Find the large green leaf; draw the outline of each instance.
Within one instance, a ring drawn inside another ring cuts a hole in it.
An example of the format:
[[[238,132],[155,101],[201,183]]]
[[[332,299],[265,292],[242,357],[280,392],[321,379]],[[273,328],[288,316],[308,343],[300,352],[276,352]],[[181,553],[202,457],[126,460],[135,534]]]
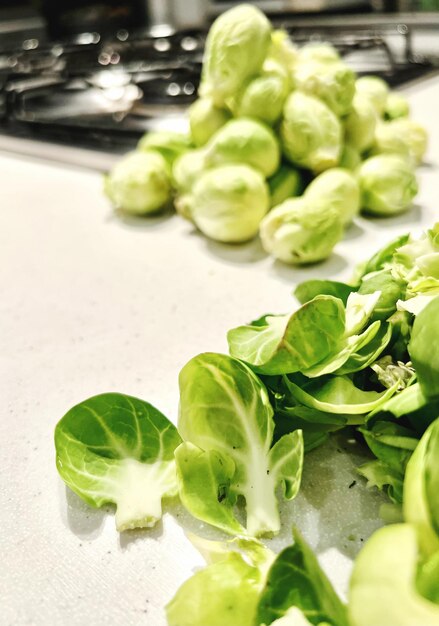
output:
[[[317,626],[323,621],[333,626],[348,626],[345,608],[336,594],[331,584],[322,570],[315,556],[296,529],[294,533],[294,544],[281,552],[274,562],[268,574],[267,582],[260,598],[257,615],[257,624],[270,624],[278,618],[286,614],[291,607],[296,607],[310,623]]]
[[[340,299],[345,305],[349,296],[352,292],[357,290],[357,288],[345,283],[329,280],[312,279],[301,283],[294,289],[294,294],[301,304],[304,304],[319,295],[329,295]]]
[[[229,532],[236,533],[236,522],[227,524],[226,517],[231,513],[237,494],[245,498],[247,519],[246,530],[250,536],[279,532],[280,524],[276,492],[277,485],[283,484],[286,499],[291,499],[297,494],[300,483],[303,459],[303,440],[301,430],[283,436],[272,448],[274,426],[272,410],[265,387],[253,372],[243,363],[226,355],[207,353],[195,357],[185,365],[180,374],[180,407],[179,428],[184,441],[192,443],[192,447],[186,445],[177,452],[177,463],[180,480],[180,492],[185,505],[192,514]],[[187,467],[183,466],[184,458],[197,457],[197,463],[187,462]],[[218,453],[214,472],[211,461],[213,452]],[[220,458],[224,464],[220,468]],[[235,469],[232,475],[232,462]]]
[[[394,524],[380,529],[372,535],[357,558],[350,584],[350,593],[348,606],[350,626],[439,626],[439,605],[422,596],[416,586],[416,575],[420,557],[416,528],[409,524]]]
[[[306,303],[290,316],[265,316],[250,325],[238,327],[227,332],[230,354],[249,364],[258,373],[272,375],[301,371],[315,365],[338,349],[345,332],[345,318],[343,302],[331,296],[318,296]]]
[[[176,495],[177,489],[174,456],[174,451],[181,441],[175,426],[161,413],[147,402],[126,395],[115,393],[105,393],[91,398],[70,409],[57,425],[55,431],[56,461],[58,471],[69,487],[89,504],[99,507],[106,503],[116,503],[116,523],[118,530],[154,525],[162,515],[161,503],[162,497]]]

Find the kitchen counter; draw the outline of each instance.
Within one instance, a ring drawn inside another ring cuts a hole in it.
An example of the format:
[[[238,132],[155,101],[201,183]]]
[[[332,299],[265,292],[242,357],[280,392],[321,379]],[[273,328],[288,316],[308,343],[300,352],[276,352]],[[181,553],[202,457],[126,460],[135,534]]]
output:
[[[407,88],[414,118],[426,125],[431,139],[426,162],[419,170],[420,192],[413,210],[393,219],[358,220],[327,264],[296,271],[265,256],[257,241],[237,248],[210,242],[198,235],[188,223],[172,215],[143,219],[121,218],[113,214],[102,193],[99,174],[0,153],[0,247],[1,377],[2,417],[0,421],[0,549],[3,557],[0,572],[0,609],[4,626],[101,626],[165,626],[163,606],[202,560],[185,536],[182,526],[209,536],[219,536],[189,518],[175,502],[168,506],[162,523],[152,530],[116,533],[112,509],[91,510],[64,486],[55,469],[53,432],[56,423],[73,404],[101,392],[116,390],[146,399],[176,422],[178,399],[177,373],[188,359],[201,351],[226,351],[226,330],[266,312],[287,312],[295,306],[291,293],[295,283],[314,276],[348,279],[354,264],[399,233],[428,226],[439,219],[439,76]],[[293,519],[318,552],[321,562],[341,593],[345,592],[351,562],[365,537],[379,524],[378,509],[383,499],[377,494],[366,491],[354,468],[360,456],[335,455],[334,443],[307,456],[304,488],[296,501],[282,506],[283,532],[274,542],[275,549],[288,543]],[[354,477],[358,483],[354,489],[347,489]]]

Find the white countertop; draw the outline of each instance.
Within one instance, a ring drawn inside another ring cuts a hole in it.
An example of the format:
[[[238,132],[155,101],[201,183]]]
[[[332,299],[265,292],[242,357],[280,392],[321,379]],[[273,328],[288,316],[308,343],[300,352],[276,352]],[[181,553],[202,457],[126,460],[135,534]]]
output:
[[[289,311],[295,306],[290,293],[295,283],[313,276],[348,279],[354,263],[368,256],[398,233],[429,226],[439,218],[439,76],[408,88],[414,118],[425,124],[431,137],[426,163],[419,171],[421,190],[413,209],[400,217],[382,220],[358,220],[328,263],[301,271],[286,267],[265,256],[257,241],[238,248],[211,243],[194,232],[190,224],[173,215],[144,220],[115,217],[102,194],[99,174],[0,153],[0,343],[2,416],[0,422],[0,554],[0,622],[6,626],[99,626],[165,626],[163,605],[201,560],[173,516],[166,513],[162,524],[150,531],[117,534],[111,512],[90,509],[65,488],[55,469],[53,435],[55,424],[72,405],[99,392],[115,390],[145,398],[175,421],[178,401],[177,373],[188,359],[201,351],[226,351],[226,330],[263,313]],[[355,476],[353,459],[344,455],[322,449],[307,456],[304,489],[297,500],[282,507],[284,530],[274,546],[289,544],[290,525],[294,519],[319,554],[324,567],[340,591],[344,592],[352,558],[376,523],[380,496],[365,492],[360,479],[354,489],[346,488]],[[194,531],[207,532],[174,505],[173,511]]]

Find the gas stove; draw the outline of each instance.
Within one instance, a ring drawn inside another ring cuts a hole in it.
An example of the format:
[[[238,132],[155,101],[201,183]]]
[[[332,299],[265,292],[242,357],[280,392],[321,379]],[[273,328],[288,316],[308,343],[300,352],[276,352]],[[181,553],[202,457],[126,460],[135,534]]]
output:
[[[0,148],[72,162],[99,169],[105,169],[122,153],[134,147],[142,134],[150,129],[164,128],[181,129],[185,127],[184,114],[187,107],[195,99],[199,83],[206,30],[193,30],[174,32],[130,32],[120,29],[113,38],[102,38],[98,32],[84,33],[63,41],[41,42],[35,38],[26,39],[19,44],[0,51]],[[377,17],[367,16],[336,17],[319,20],[276,16],[273,20],[276,26],[284,28],[298,46],[310,41],[330,41],[358,74],[379,74],[395,88],[439,69],[438,16],[432,19],[403,16],[397,18],[393,15]],[[438,44],[438,49],[423,47],[429,36],[432,42]]]

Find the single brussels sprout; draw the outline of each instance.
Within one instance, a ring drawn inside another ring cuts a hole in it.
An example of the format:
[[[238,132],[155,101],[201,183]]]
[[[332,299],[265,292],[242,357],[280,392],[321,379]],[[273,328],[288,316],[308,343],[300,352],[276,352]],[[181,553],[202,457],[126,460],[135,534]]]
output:
[[[339,54],[335,47],[328,43],[321,43],[316,42],[312,43],[308,43],[298,50],[298,61],[301,62],[316,61],[320,63],[328,63],[339,62],[341,59]]]
[[[427,147],[427,132],[423,126],[407,118],[403,118],[380,123],[377,127],[375,135],[375,144],[372,151],[377,154],[386,153],[393,153],[408,157],[416,164],[421,163]]]
[[[275,124],[282,114],[283,107],[288,93],[288,84],[286,80],[279,75],[271,74],[264,74],[253,79],[242,91],[238,97],[234,110],[235,115],[256,118],[270,125]]]
[[[398,214],[406,210],[418,192],[418,186],[413,169],[407,159],[393,154],[373,156],[362,163],[358,171],[361,196],[361,206],[362,210],[373,215],[380,215],[385,216]]]
[[[172,176],[174,185],[179,192],[189,192],[194,183],[206,167],[205,158],[205,151],[202,149],[198,149],[189,151],[179,157],[174,163],[172,170]]]
[[[378,117],[374,106],[370,99],[360,94],[355,94],[352,104],[352,110],[346,118],[344,122],[345,132],[345,138],[347,142],[361,153],[370,148],[375,140],[375,133]]]
[[[406,98],[402,94],[395,92],[390,92],[387,97],[385,111],[385,118],[390,120],[408,117],[410,110],[409,104]]]
[[[201,96],[211,96],[216,105],[223,106],[227,99],[233,96],[249,78],[259,73],[266,57],[271,41],[271,26],[269,21],[261,11],[255,7],[247,4],[241,4],[227,11],[218,17],[213,24],[207,37],[200,90]]]
[[[326,63],[314,61],[307,61],[309,62],[297,64],[293,76],[293,81],[296,88],[303,92],[317,97],[323,101],[338,116],[344,116],[351,110],[353,97],[355,92],[355,74],[348,66],[341,62]]]
[[[355,177],[349,171],[339,168],[334,168],[325,171],[319,175],[309,184],[304,193],[304,198],[309,206],[316,210],[323,212],[329,208],[333,208],[338,212],[343,225],[351,223],[352,219],[358,214],[360,206],[360,191],[358,183]]]
[[[233,164],[217,167],[204,173],[195,184],[188,200],[191,218],[202,233],[217,241],[232,243],[246,241],[252,238],[257,234],[260,222],[269,209],[269,192],[263,177],[258,171],[246,165]]]
[[[269,186],[271,202],[270,203],[270,207],[276,206],[289,198],[298,196],[302,193],[303,187],[303,181],[300,173],[289,165],[283,163],[275,174],[267,180]]]
[[[147,152],[152,150],[160,153],[171,167],[177,157],[193,148],[189,135],[183,133],[168,131],[153,131],[145,134],[140,140],[137,147],[139,151]]]
[[[260,236],[264,249],[278,259],[286,263],[299,265],[312,263],[327,259],[335,245],[342,238],[343,228],[338,211],[332,208],[321,210],[312,208],[303,197],[287,200],[271,210],[269,214],[262,220],[260,227]]]
[[[282,121],[280,131],[284,154],[292,163],[312,170],[316,173],[337,165],[341,153],[342,131],[340,122],[333,112],[322,102],[317,98],[298,92],[292,92],[287,100],[284,109],[284,117]]]
[[[228,121],[213,137],[206,147],[206,163],[208,167],[231,163],[245,163],[257,169],[267,177],[271,176],[278,168],[280,160],[280,151],[278,142],[272,130],[264,124],[252,119],[241,118]]]
[[[193,141],[196,146],[204,146],[216,132],[231,118],[231,114],[227,109],[218,107],[214,103],[211,99],[206,97],[199,99],[192,104],[189,109],[189,119],[191,134]]]
[[[354,147],[348,143],[344,143],[339,165],[342,168],[347,169],[351,171],[356,171],[358,167],[362,161],[361,156],[358,150]]]
[[[171,199],[171,184],[169,168],[163,156],[157,152],[152,151],[148,152],[132,152],[123,157],[114,167],[108,175],[105,182],[105,192],[114,206],[125,212],[135,214],[146,214],[155,212],[162,208]]]
[[[364,76],[356,80],[356,92],[368,98],[372,103],[379,116],[382,117],[386,107],[389,90],[388,84],[381,78],[374,76]]]

